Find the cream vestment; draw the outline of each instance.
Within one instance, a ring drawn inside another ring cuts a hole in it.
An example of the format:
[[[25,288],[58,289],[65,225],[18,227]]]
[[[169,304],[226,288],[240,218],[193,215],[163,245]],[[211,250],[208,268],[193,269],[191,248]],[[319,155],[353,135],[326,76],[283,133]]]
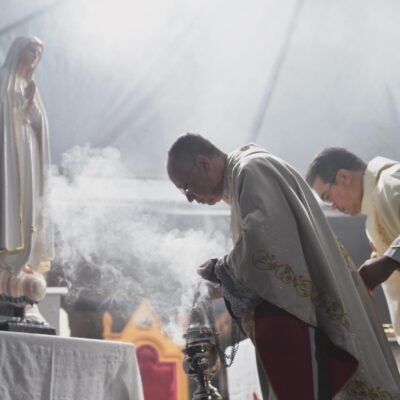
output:
[[[395,161],[381,157],[377,157],[368,163],[364,178],[364,189],[361,213],[367,215],[366,228],[368,237],[374,245],[379,256],[386,254],[400,262],[400,168],[400,164]],[[400,271],[395,271],[382,285],[387,301],[396,336],[400,338]]]

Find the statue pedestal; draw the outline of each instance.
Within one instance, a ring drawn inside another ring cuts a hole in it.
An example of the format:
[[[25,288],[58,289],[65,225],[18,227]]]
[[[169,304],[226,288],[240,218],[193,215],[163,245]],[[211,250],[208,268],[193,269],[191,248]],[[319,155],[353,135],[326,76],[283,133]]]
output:
[[[56,329],[48,325],[48,326],[40,324],[22,321],[8,321],[0,322],[0,331],[20,332],[23,333],[35,333],[49,335],[56,335]]]
[[[18,319],[23,319],[25,314],[24,307],[10,304],[2,303],[4,304],[0,304],[0,322],[2,322],[11,319],[9,320]]]
[[[0,331],[20,332],[29,333],[36,333],[50,335],[56,335],[56,329],[47,324],[31,322],[24,319],[25,315],[25,311],[23,306],[19,306],[8,304],[2,304],[0,307]]]

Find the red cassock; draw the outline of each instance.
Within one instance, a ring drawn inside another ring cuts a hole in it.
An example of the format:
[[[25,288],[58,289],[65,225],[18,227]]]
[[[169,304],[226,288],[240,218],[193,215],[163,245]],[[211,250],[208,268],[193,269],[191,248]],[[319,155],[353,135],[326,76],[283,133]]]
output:
[[[358,362],[350,355],[331,343],[326,335],[319,328],[315,329],[315,356],[318,366],[317,377],[318,397],[315,399],[314,390],[315,384],[312,363],[312,353],[309,330],[309,325],[270,303],[264,302],[255,309],[255,347],[273,389],[279,400],[287,400],[302,399],[307,400],[330,399],[339,391],[352,375],[357,367]]]

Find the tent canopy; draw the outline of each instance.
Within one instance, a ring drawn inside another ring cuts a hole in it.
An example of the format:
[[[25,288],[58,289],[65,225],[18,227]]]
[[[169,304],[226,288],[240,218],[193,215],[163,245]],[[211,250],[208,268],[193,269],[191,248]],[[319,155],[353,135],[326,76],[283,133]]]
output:
[[[312,156],[324,147],[335,145],[347,147],[366,159],[378,155],[400,159],[400,55],[397,44],[400,33],[400,3],[395,0],[341,0],[333,2],[314,0],[254,0],[250,2],[231,0],[188,2],[184,0],[116,0],[112,2],[100,0],[2,0],[0,16],[0,58],[2,62],[13,39],[20,35],[36,35],[44,41],[45,51],[36,75],[50,122],[52,159],[58,165],[72,146],[115,147],[121,152],[121,158],[132,176],[165,178],[166,151],[178,136],[187,131],[202,133],[226,152],[250,141],[257,142],[304,172]]]

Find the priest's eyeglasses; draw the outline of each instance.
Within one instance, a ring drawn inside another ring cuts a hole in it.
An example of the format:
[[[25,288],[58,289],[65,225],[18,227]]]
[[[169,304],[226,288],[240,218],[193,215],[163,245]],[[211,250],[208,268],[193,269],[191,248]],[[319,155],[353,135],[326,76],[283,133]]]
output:
[[[190,193],[190,185],[191,184],[187,183],[185,184],[180,188],[179,189],[182,194],[186,196]]]
[[[331,193],[332,187],[336,182],[336,173],[333,178],[328,183],[327,189],[322,193],[321,193],[320,197],[323,202],[328,204],[329,205],[333,204],[333,202],[331,199]]]
[[[194,163],[190,170],[190,180],[189,180],[180,187],[179,188],[179,189],[183,195],[185,195],[189,201],[191,197],[193,192],[194,170],[194,169],[198,167]]]
[[[191,202],[194,200],[193,193],[191,189],[191,185],[190,183],[186,183],[188,184],[184,184],[180,189],[179,187],[180,192],[184,195],[189,202]]]

